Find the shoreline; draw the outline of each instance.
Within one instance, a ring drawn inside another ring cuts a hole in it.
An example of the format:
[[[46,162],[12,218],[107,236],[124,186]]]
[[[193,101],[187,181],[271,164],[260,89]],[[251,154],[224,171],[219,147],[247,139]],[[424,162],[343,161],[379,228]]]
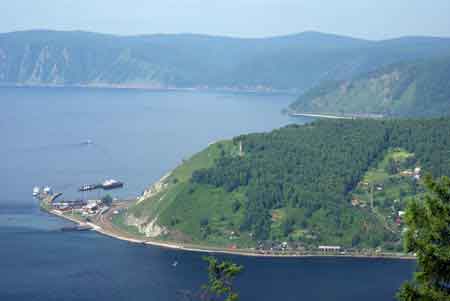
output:
[[[350,117],[334,115],[310,113],[289,113],[290,116],[295,117],[310,117],[317,118],[334,119],[353,119],[356,117]]]
[[[355,252],[327,253],[316,251],[272,251],[249,249],[234,249],[196,244],[185,243],[173,241],[168,241],[139,237],[115,225],[112,221],[112,212],[118,209],[120,210],[128,208],[131,201],[122,201],[112,205],[108,210],[95,216],[95,221],[87,221],[79,219],[73,216],[66,215],[61,211],[41,206],[41,210],[60,218],[68,220],[79,225],[87,225],[91,227],[91,230],[95,231],[99,234],[131,243],[139,244],[179,251],[213,254],[219,254],[251,257],[270,258],[306,258],[321,257],[344,258],[379,259],[406,260],[417,260],[416,256],[398,252],[381,252],[377,253],[373,250],[368,250],[368,252]],[[152,194],[157,186],[162,184],[172,173],[175,167],[147,188],[142,196],[136,198],[136,202],[141,202],[145,194]],[[209,145],[216,143],[212,141]]]
[[[358,119],[365,119],[363,118],[372,119],[378,119],[383,118],[383,115],[375,114],[366,114],[362,115],[354,114],[345,115],[341,115],[322,113],[306,113],[292,112],[288,112],[288,115],[294,117],[309,117],[314,118],[335,119],[345,119],[349,120]]]
[[[10,83],[0,83],[0,88],[47,88],[51,89],[66,88],[95,89],[125,90],[135,90],[159,92],[205,92],[228,93],[266,94],[268,95],[275,94],[297,95],[298,92],[294,90],[260,89],[262,90],[256,89],[234,88],[216,87],[218,88],[210,87],[183,87],[161,86],[142,85],[124,84],[76,84],[72,85],[56,84],[32,84]]]
[[[41,207],[45,212],[80,225],[89,225],[93,230],[99,234],[127,242],[173,250],[201,253],[231,255],[264,258],[311,258],[318,257],[341,258],[381,259],[410,260],[416,260],[415,256],[385,253],[376,255],[362,254],[337,254],[333,253],[327,254],[314,253],[294,254],[284,253],[286,254],[266,253],[262,254],[253,250],[242,249],[230,250],[222,248],[204,247],[195,245],[183,244],[172,242],[157,241],[148,239],[141,239],[129,237],[106,230],[94,222],[84,222],[73,217],[65,215],[63,213],[56,210],[48,210]]]

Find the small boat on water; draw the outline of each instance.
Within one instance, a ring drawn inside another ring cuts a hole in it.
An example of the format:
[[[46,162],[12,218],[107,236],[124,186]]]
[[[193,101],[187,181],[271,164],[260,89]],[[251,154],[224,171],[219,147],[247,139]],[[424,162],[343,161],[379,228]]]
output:
[[[40,188],[38,186],[34,186],[36,187],[33,187],[32,194],[34,197],[38,196],[40,192]]]
[[[81,142],[81,145],[89,145],[93,144],[93,141],[89,139],[86,140]]]
[[[174,261],[172,264],[173,267],[176,267],[178,265],[178,261]]]

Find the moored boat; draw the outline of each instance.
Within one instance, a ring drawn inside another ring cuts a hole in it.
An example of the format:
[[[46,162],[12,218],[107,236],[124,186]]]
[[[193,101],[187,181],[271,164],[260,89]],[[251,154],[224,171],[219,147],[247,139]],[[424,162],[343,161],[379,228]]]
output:
[[[101,188],[101,185],[95,184],[85,184],[81,186],[78,190],[82,192],[85,191],[95,190],[96,189]]]
[[[105,180],[102,184],[102,188],[106,190],[112,189],[119,188],[123,187],[124,183],[113,179],[107,179],[109,180]]]
[[[61,231],[65,232],[74,231],[85,231],[92,230],[92,227],[88,225],[84,225],[85,224],[81,225],[71,226],[63,227],[62,226]]]
[[[34,196],[38,196],[40,192],[40,188],[38,186],[34,186],[36,187],[33,187],[32,194]]]

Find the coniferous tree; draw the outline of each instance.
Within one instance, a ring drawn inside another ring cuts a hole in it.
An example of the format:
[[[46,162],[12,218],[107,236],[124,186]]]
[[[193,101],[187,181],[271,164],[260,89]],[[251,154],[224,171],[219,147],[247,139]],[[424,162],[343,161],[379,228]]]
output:
[[[450,301],[450,179],[446,177],[441,178],[439,181],[435,181],[429,176],[424,179],[429,192],[423,201],[415,200],[408,205],[405,221],[408,228],[405,237],[405,243],[406,251],[417,255],[418,270],[414,276],[414,280],[403,285],[398,294],[398,299],[404,301]]]
[[[203,288],[203,292],[201,299],[205,301],[219,300],[230,301],[237,301],[239,297],[238,293],[234,290],[233,283],[234,278],[242,272],[243,267],[234,263],[230,261],[220,261],[214,257],[205,257],[204,259],[208,264],[208,282]]]

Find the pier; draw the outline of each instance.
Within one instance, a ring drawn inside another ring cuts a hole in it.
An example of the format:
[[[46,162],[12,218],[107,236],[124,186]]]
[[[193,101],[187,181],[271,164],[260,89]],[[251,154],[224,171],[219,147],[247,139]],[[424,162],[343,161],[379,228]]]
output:
[[[50,204],[60,196],[63,194],[60,192],[56,193],[52,193],[48,194],[43,192],[36,197],[42,202],[48,204]]]

